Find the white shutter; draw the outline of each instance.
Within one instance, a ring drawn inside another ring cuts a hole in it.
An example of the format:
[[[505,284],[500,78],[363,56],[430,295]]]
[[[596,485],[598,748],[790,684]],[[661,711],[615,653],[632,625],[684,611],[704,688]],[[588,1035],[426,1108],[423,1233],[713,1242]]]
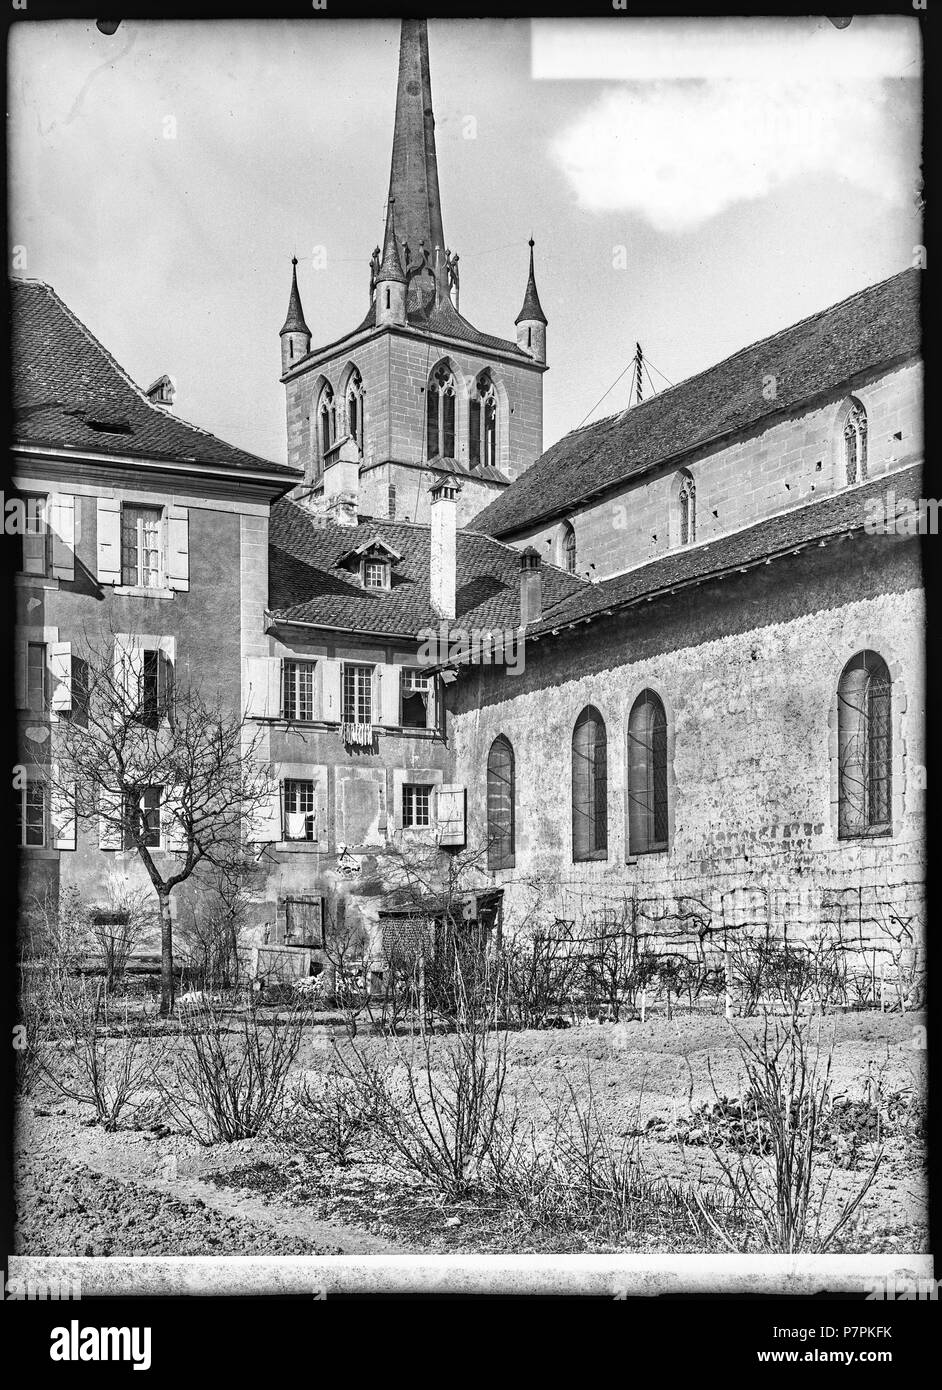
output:
[[[246,716],[257,718],[279,718],[281,714],[281,662],[279,658],[263,657],[247,657],[245,661]]]
[[[182,822],[182,804],[178,789],[170,787],[164,789],[160,810],[161,820],[161,844],[168,852],[183,853],[187,850],[188,839],[186,829]]]
[[[167,514],[167,561],[166,570],[168,587],[174,590],[185,591],[189,590],[188,517],[188,509],[177,505],[170,505]]]
[[[75,510],[75,498],[71,495],[53,494],[50,500],[50,528],[52,532],[52,574],[55,579],[74,580]]]
[[[118,585],[121,581],[121,505],[117,499],[98,497],[97,502],[97,579],[101,583]]]
[[[70,711],[72,706],[71,663],[71,642],[53,642],[48,645],[47,662],[50,674],[51,694],[51,710],[59,712]]]
[[[103,789],[99,793],[99,809],[103,814],[99,814],[99,848],[103,850],[121,850],[123,846],[123,835],[121,825],[105,818],[117,815],[120,805],[120,797],[116,794]]]
[[[114,651],[114,681],[118,693],[123,691],[126,707],[130,711],[136,710],[140,702],[144,655],[144,648],[139,645],[134,637],[129,635],[116,635]]]
[[[466,790],[463,786],[444,784],[437,787],[436,804],[436,820],[439,833],[439,841],[440,845],[463,846],[466,841],[465,816]]]
[[[321,718],[326,721],[341,721],[341,661],[334,659],[327,659],[322,662],[321,703]]]
[[[400,714],[400,667],[392,664],[381,664],[376,668],[380,685],[376,706],[379,711],[379,723],[386,726],[399,726],[401,721]]]
[[[250,842],[261,843],[277,843],[283,839],[282,823],[281,792],[280,785],[275,785],[253,811],[248,828],[247,837]]]
[[[53,785],[51,799],[51,817],[54,848],[61,850],[75,850],[76,844],[75,784],[68,790],[57,785]],[[54,776],[58,776],[57,769]]]
[[[431,674],[428,678],[427,705],[427,728],[432,729],[437,729],[438,725],[437,699],[438,695],[438,681],[437,676]]]

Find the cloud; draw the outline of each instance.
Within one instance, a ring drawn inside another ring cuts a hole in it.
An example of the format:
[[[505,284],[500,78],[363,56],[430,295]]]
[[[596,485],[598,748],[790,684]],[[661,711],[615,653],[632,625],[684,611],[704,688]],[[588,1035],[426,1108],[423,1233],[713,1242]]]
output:
[[[731,80],[638,83],[607,89],[552,142],[552,153],[569,181],[581,206],[592,212],[634,212],[659,230],[678,233],[693,229],[737,203],[766,196],[791,180],[823,175],[845,181],[896,203],[912,195],[917,151],[907,153],[894,126],[899,114],[890,110],[890,93],[900,86],[877,81],[779,81]]]

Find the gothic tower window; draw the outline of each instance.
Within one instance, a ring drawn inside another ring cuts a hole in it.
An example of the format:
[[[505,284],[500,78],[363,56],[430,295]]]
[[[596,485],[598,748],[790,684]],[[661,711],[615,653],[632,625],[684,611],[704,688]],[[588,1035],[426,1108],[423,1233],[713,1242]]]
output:
[[[696,534],[695,484],[693,477],[688,473],[684,473],[678,497],[679,519],[678,533],[680,545],[687,545],[695,542]]]
[[[604,721],[596,707],[588,706],[583,710],[575,724],[572,741],[572,853],[574,862],[607,859],[607,739]]]
[[[432,374],[427,393],[427,457],[431,459],[436,457],[455,458],[455,416],[456,386],[454,377],[447,364],[443,364]]]
[[[364,391],[361,376],[358,370],[354,369],[351,374],[346,389],[346,401],[347,433],[353,438],[362,453],[364,445]]]
[[[891,716],[891,679],[885,660],[873,651],[863,651],[856,654],[845,667],[838,686],[838,761],[839,837],[846,838],[889,833],[891,826],[891,776],[892,754]]]
[[[563,539],[563,553],[564,567],[567,573],[576,574],[576,539],[574,529],[571,524],[567,523]]]
[[[865,480],[867,476],[867,416],[863,405],[853,398],[843,427],[844,455],[847,483],[852,484]]]
[[[317,412],[318,436],[320,457],[322,461],[336,439],[336,407],[332,387],[326,382],[321,392]]]
[[[668,840],[667,723],[663,703],[654,692],[645,689],[632,706],[628,724],[628,848],[630,854],[641,854],[666,849]]]
[[[512,745],[504,735],[499,735],[492,744],[488,755],[487,770],[487,861],[489,869],[513,868],[515,863],[515,829],[514,825],[515,779],[515,765]]]
[[[497,396],[493,383],[488,373],[484,372],[479,377],[469,404],[469,461],[472,467],[482,465],[490,467],[497,467]]]

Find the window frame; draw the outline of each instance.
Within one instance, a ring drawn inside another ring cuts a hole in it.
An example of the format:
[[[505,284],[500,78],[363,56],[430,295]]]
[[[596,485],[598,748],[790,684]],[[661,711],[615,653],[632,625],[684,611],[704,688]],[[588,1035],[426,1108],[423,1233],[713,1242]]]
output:
[[[626,822],[628,857],[667,852],[669,848],[670,834],[670,801],[668,777],[668,720],[663,701],[656,691],[645,687],[633,702],[628,719],[626,733],[626,787],[627,809]],[[640,789],[636,781],[643,761],[645,785]],[[643,815],[647,823],[643,831],[631,825]],[[647,718],[650,722],[643,730],[638,727]],[[642,748],[644,752],[643,760],[637,755]]]
[[[402,784],[401,825],[404,830],[423,830],[432,828],[434,824],[432,812],[432,796],[435,784],[410,782]],[[423,821],[416,818],[423,798],[424,800],[424,811],[427,818]]]
[[[49,523],[50,495],[45,493],[34,493],[17,491],[13,496],[23,503],[23,529],[21,537],[20,562],[17,572],[36,578],[49,578],[52,571],[52,533]],[[41,568],[28,568],[27,563],[27,540],[40,542],[34,547]],[[39,522],[35,528],[31,523]]]
[[[284,945],[300,949],[324,950],[324,895],[291,893],[285,895],[283,900],[284,908]],[[318,919],[316,931],[308,931],[309,936],[317,935],[317,940],[291,940],[291,909],[295,906],[299,906],[317,909]]]
[[[122,502],[120,514],[121,560],[121,585],[126,588],[139,588],[157,590],[166,587],[166,567],[164,551],[166,536],[166,509],[161,506],[152,506],[145,504]],[[156,558],[156,569],[144,566],[144,557],[150,548],[144,546],[144,527],[149,516],[153,518],[156,531],[155,543],[151,549]],[[130,542],[128,518],[134,516],[133,547]],[[132,574],[132,563],[129,558],[133,552],[134,557]],[[155,575],[152,583],[148,575]]]
[[[35,714],[47,713],[50,708],[50,687],[48,663],[49,656],[48,643],[29,641],[26,644],[26,709]],[[33,652],[38,652],[40,689],[38,703],[34,702],[35,689],[34,680],[35,668],[33,661]]]
[[[348,724],[373,724],[377,722],[374,717],[375,697],[373,687],[375,671],[375,664],[349,661],[343,661],[341,665],[341,722]],[[359,717],[358,711],[361,697],[365,691],[368,704],[368,712],[366,717]],[[349,711],[348,696],[351,692],[353,697],[355,711],[352,715]],[[355,673],[352,692],[348,686],[348,673]]]
[[[280,789],[282,841],[286,843],[316,843],[317,793],[317,784],[315,779],[287,777],[282,780]],[[288,830],[288,815],[305,815],[304,836],[289,835]],[[303,796],[305,800],[309,799],[310,805],[297,804],[289,807],[289,801],[294,800],[300,803]]]
[[[421,667],[402,666],[400,670],[399,693],[399,727],[409,729],[434,729],[436,725],[435,677],[423,671]],[[406,722],[406,699],[420,698],[425,694],[425,723]]]
[[[605,721],[597,707],[589,703],[581,712],[574,723],[571,744],[572,862],[607,861],[609,856],[608,837],[608,780],[607,730]],[[594,729],[591,752],[584,753],[576,746],[582,730],[591,725]],[[578,778],[584,774],[586,781],[585,789],[579,786]],[[587,824],[591,824],[591,835],[582,833],[582,828]],[[583,767],[576,759],[582,759]],[[583,789],[587,794],[581,798]]]
[[[281,670],[281,717],[289,723],[307,724],[315,722],[317,717],[316,702],[316,660],[292,657],[282,659]],[[309,691],[303,692],[301,688],[301,678],[303,674],[309,681]],[[309,697],[310,714],[302,713]]]
[[[27,778],[25,785],[18,789],[17,822],[17,837],[18,847],[22,849],[43,849],[48,847],[49,840],[48,817],[48,801],[45,784],[40,780],[33,778]],[[29,832],[30,793],[38,797],[40,820],[39,831],[41,838],[37,841],[32,841],[28,838]]]
[[[516,772],[515,755],[512,743],[506,735],[500,733],[493,741],[488,752],[486,777],[487,866],[490,871],[515,868],[516,820]],[[497,799],[494,789],[498,782],[503,782],[509,790],[506,794],[506,817],[503,824],[497,824],[504,808],[493,806]],[[509,768],[509,776],[501,778],[495,757],[496,749],[507,755],[506,764]]]
[[[876,650],[864,648],[853,655],[843,668],[837,686],[837,757],[838,837],[841,842],[893,836],[893,679],[887,662]],[[847,696],[857,671],[864,674],[863,704],[855,704]],[[853,805],[848,784],[855,774],[862,789],[862,804]],[[879,786],[878,796],[887,815],[874,817],[875,786]],[[848,755],[848,739],[858,739],[856,755]],[[876,760],[878,775],[873,775]]]

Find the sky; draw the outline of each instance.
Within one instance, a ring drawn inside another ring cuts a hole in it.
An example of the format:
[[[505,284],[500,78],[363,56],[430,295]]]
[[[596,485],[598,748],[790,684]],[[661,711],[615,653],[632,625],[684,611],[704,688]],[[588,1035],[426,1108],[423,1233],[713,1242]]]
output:
[[[461,256],[461,311],[478,329],[512,339],[525,287],[529,235],[535,238],[537,282],[548,325],[544,447],[583,422],[629,406],[631,371],[604,397],[641,344],[658,389],[910,265],[921,234],[921,55],[917,23],[907,18],[860,18],[840,31],[826,19],[634,20],[621,15],[611,20],[429,20],[430,67],[446,242]],[[9,47],[9,226],[14,272],[48,282],[143,388],[166,371],[178,382],[177,414],[262,457],[284,462],[286,449],[279,341],[295,253],[305,314],[316,347],[353,330],[368,309],[369,257],[382,235],[395,105],[399,21],[125,21],[111,38],[87,21],[16,23]]]

